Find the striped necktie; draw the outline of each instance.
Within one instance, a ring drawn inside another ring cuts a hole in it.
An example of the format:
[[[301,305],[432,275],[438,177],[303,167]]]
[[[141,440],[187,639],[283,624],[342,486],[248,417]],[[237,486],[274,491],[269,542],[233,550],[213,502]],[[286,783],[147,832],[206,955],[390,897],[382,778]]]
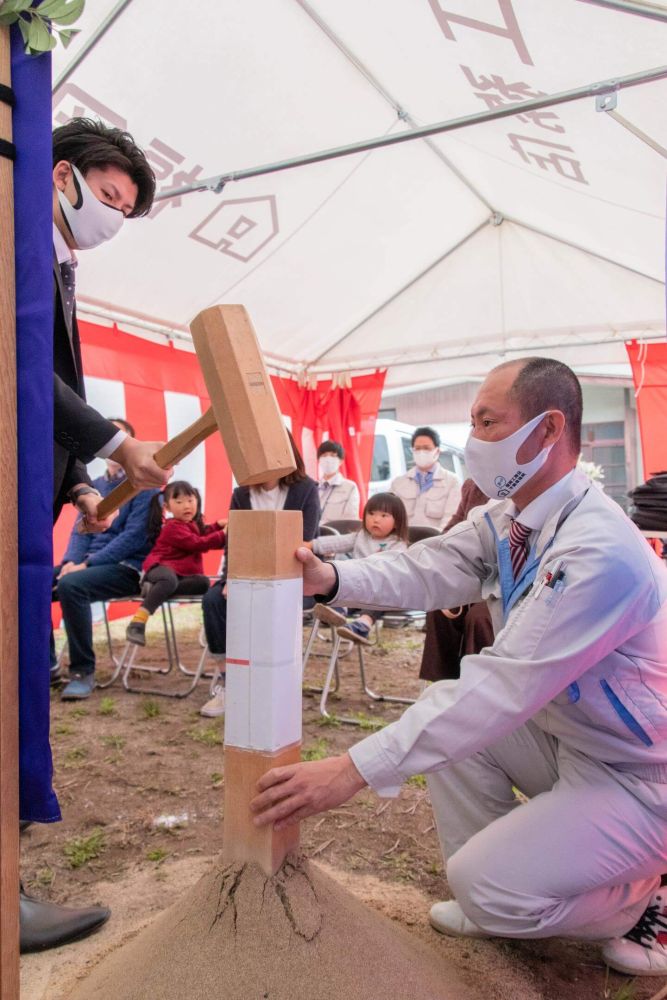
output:
[[[517,580],[526,561],[527,557],[527,548],[526,543],[532,529],[512,518],[510,526],[509,536],[510,554],[514,579]]]

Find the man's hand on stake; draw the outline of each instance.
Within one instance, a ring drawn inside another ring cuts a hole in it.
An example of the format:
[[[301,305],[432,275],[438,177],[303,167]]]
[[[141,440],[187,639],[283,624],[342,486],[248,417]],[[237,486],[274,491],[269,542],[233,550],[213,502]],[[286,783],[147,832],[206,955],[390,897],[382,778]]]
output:
[[[274,831],[292,825],[307,817],[332,808],[346,801],[367,785],[354,765],[348,753],[341,756],[329,758],[319,761],[305,762],[272,769],[259,779],[257,786],[260,793],[250,803],[251,810],[255,813],[254,824],[258,826],[273,824]]]
[[[308,548],[301,546],[296,550],[297,559],[303,564],[304,595],[309,596],[317,594],[327,594],[336,584],[336,572],[331,565],[322,561]]]
[[[142,489],[164,487],[173,474],[173,468],[163,469],[158,466],[154,459],[154,455],[162,446],[164,442],[150,442],[140,441],[128,436],[109,457],[122,466],[132,486]]]

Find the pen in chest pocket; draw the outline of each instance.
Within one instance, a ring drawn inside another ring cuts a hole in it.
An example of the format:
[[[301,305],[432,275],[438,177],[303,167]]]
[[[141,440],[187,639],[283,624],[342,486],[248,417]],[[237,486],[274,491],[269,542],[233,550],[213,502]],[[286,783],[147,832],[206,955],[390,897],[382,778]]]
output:
[[[537,599],[540,595],[544,587],[560,592],[564,587],[564,560],[558,560],[553,568],[545,574],[539,582],[534,593],[534,598]]]

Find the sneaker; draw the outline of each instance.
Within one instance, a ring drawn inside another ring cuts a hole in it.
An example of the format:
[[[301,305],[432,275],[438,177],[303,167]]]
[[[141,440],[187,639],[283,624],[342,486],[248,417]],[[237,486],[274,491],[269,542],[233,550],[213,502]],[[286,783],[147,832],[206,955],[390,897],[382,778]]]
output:
[[[337,629],[338,635],[344,638],[349,639],[358,644],[370,645],[368,637],[370,633],[370,628],[366,625],[358,621],[354,621]]]
[[[88,698],[92,693],[96,685],[94,674],[93,673],[82,675],[70,674],[70,679],[64,688],[61,693],[61,700],[65,701],[72,700],[82,700]]]
[[[145,646],[146,642],[145,637],[145,622],[131,621],[126,628],[126,638],[128,642],[142,646]]]
[[[326,605],[316,604],[313,610],[314,617],[324,623],[334,626],[346,626],[346,617],[334,608]]]
[[[204,704],[200,710],[200,715],[209,718],[213,718],[223,716],[225,712],[225,688],[217,685],[214,689],[214,693],[212,698]]]
[[[488,934],[467,918],[457,901],[453,900],[436,903],[430,908],[429,920],[432,927],[440,933],[450,936],[478,938],[488,938],[492,936]]]
[[[635,926],[622,937],[612,939],[606,943],[602,952],[605,962],[614,970],[634,976],[667,976],[667,887],[660,887],[652,898],[648,906]]]

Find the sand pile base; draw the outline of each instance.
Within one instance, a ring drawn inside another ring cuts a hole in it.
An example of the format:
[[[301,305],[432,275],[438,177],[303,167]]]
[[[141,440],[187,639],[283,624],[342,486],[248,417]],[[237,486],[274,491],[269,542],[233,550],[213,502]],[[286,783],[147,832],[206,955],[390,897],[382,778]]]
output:
[[[275,877],[268,878],[254,865],[231,865],[208,872],[188,893],[127,944],[104,958],[71,994],[71,1000],[388,1000],[465,1000],[468,990],[446,963],[388,919],[367,908],[316,867],[299,858],[289,858]]]

